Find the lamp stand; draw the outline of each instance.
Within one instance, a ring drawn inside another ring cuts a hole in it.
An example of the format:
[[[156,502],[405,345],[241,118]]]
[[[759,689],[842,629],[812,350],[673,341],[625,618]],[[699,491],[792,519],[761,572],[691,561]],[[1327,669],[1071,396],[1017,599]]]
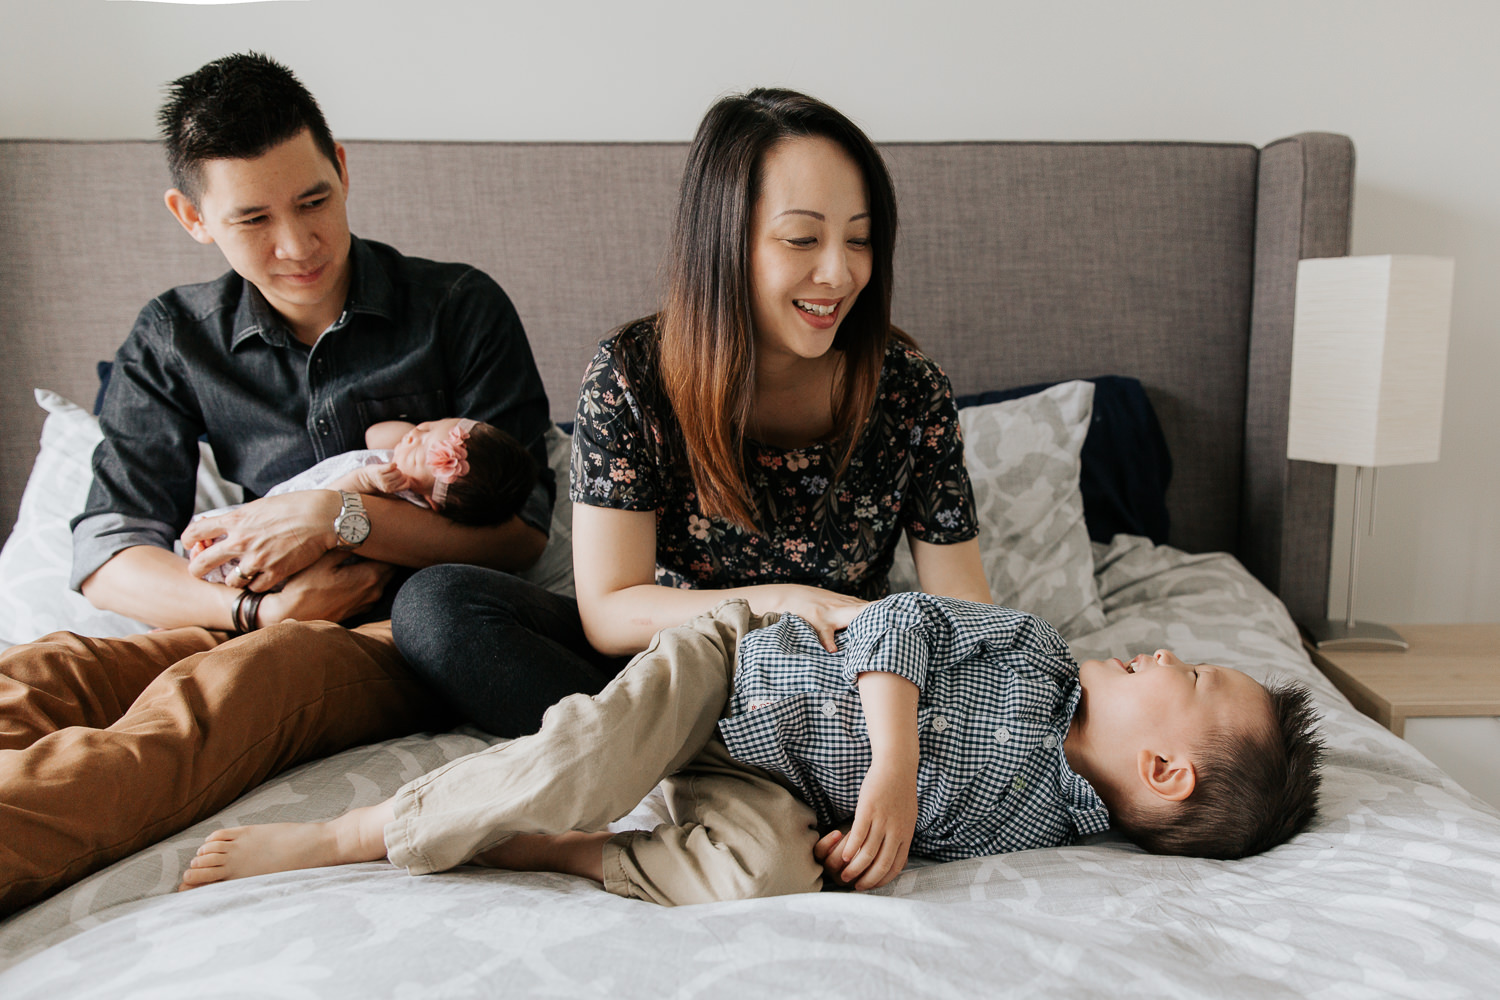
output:
[[[1394,630],[1378,623],[1355,621],[1354,610],[1361,515],[1361,489],[1364,467],[1356,466],[1355,490],[1345,617],[1343,621],[1327,620],[1309,625],[1307,630],[1316,647],[1322,649],[1361,649],[1395,651],[1407,651],[1408,643]],[[1372,469],[1371,500],[1371,531],[1373,531],[1374,501],[1374,469]]]

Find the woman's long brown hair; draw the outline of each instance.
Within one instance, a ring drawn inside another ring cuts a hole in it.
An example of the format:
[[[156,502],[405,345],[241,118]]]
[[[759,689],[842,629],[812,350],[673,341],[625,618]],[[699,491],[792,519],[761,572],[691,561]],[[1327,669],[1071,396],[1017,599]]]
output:
[[[759,89],[719,100],[706,114],[691,145],[681,187],[667,272],[668,290],[660,321],[660,370],[664,388],[682,431],[699,505],[704,513],[755,531],[757,518],[744,467],[744,441],[754,399],[755,354],[750,265],[751,221],[766,153],[783,140],[818,136],[837,142],[862,170],[869,204],[873,266],[869,281],[844,319],[832,345],[845,361],[834,401],[834,438],[842,448],[836,475],[843,475],[875,401],[884,354],[890,336],[905,337],[891,327],[892,262],[897,221],[893,186],[881,156],[861,130],[834,108],[796,91]]]

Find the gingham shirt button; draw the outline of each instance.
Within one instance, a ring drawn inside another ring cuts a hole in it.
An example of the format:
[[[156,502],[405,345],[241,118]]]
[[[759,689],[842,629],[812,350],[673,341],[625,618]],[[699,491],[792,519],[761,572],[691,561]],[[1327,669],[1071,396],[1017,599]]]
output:
[[[1054,748],[1057,743],[1057,739],[1055,735],[1049,732],[1043,739],[1043,747],[1049,750]]]
[[[949,728],[949,722],[943,716],[937,716],[932,719],[930,726],[933,731],[940,733]]]
[[[1010,731],[1006,727],[1001,727],[995,731],[994,736],[995,740],[1000,744],[1004,744],[1010,741],[1011,737]]]
[[[838,707],[834,701],[830,700],[823,703],[820,710],[827,718],[832,718],[838,714]]]

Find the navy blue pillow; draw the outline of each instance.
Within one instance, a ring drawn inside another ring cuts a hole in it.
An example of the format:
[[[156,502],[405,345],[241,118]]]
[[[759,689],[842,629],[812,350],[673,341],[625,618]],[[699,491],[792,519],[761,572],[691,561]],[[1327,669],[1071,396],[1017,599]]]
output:
[[[96,363],[96,371],[99,382],[99,386],[93,406],[93,415],[98,416],[102,409],[102,405],[112,372],[113,361],[104,360]]]
[[[1117,532],[1146,536],[1161,545],[1167,541],[1169,518],[1165,496],[1172,474],[1172,462],[1162,429],[1141,383],[1137,379],[1119,376],[1101,376],[1090,380],[1095,386],[1091,424],[1082,449],[1080,484],[1088,533],[1092,540],[1107,543]],[[957,407],[962,408],[1016,399],[1042,391],[1056,382],[956,397]]]

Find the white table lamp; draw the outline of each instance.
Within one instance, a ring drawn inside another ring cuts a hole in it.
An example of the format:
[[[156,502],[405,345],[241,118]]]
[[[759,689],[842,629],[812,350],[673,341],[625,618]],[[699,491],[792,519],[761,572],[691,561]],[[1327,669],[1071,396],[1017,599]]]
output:
[[[1287,450],[1289,459],[1356,466],[1353,527],[1345,618],[1309,624],[1308,631],[1317,646],[1406,649],[1407,643],[1390,627],[1353,619],[1363,473],[1368,467],[1373,474],[1378,467],[1437,461],[1439,453],[1454,269],[1452,258],[1403,255],[1306,259],[1299,262],[1296,292]]]

